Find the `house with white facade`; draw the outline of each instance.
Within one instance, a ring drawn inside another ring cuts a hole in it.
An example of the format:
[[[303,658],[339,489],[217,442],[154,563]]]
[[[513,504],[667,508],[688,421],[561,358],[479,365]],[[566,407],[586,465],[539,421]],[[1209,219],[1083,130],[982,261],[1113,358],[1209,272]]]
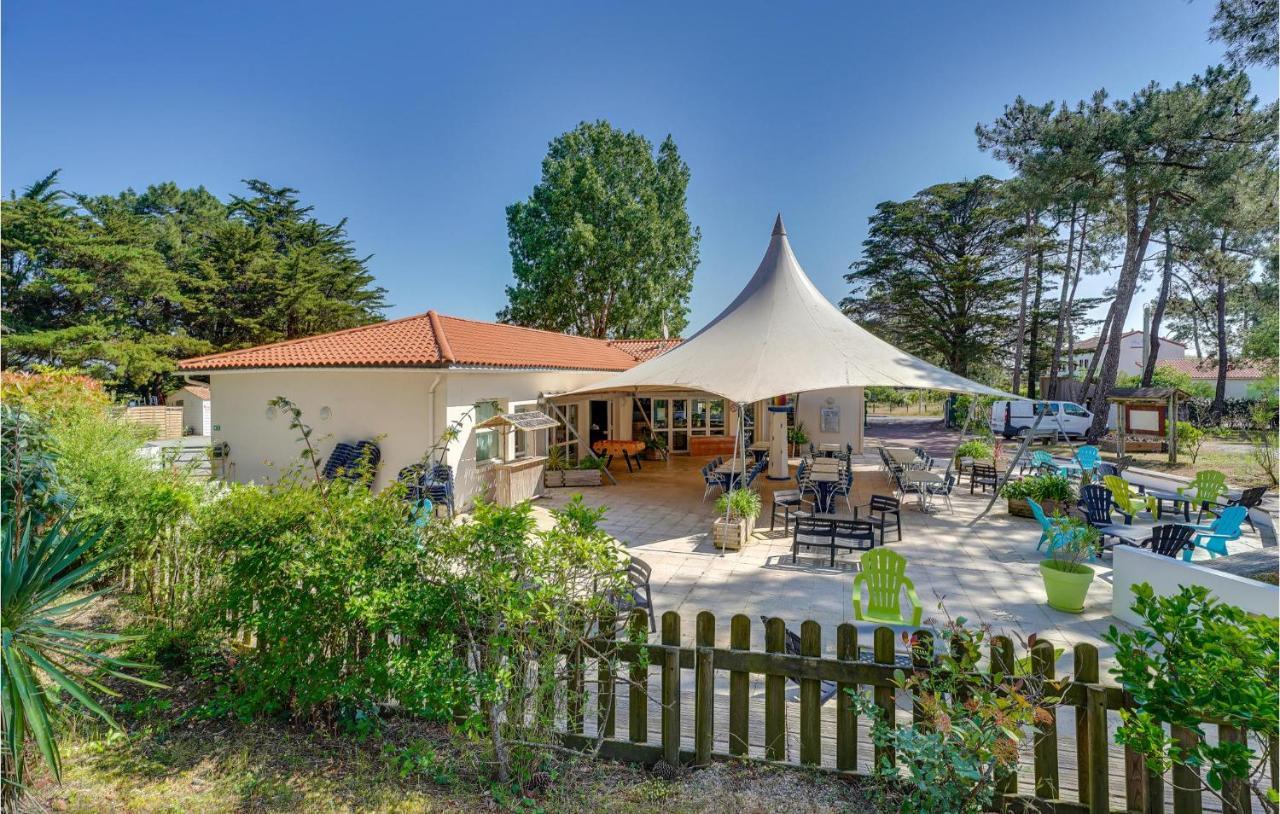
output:
[[[1144,369],[1147,351],[1144,331],[1134,330],[1123,333],[1120,340],[1118,373],[1139,376]],[[1077,373],[1087,368],[1096,352],[1106,353],[1106,345],[1100,336],[1075,343],[1074,357]],[[1159,347],[1156,361],[1175,360],[1183,359],[1186,354],[1186,345],[1166,337],[1158,337]],[[1066,376],[1066,370],[1061,373]]]

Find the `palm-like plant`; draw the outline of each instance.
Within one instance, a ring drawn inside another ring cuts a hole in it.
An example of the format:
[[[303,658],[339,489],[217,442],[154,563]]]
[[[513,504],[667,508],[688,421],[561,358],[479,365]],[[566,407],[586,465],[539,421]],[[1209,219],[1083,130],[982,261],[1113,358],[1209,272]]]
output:
[[[19,519],[10,514],[3,523],[3,552],[0,556],[0,625],[3,629],[0,668],[4,753],[3,800],[9,804],[22,792],[25,775],[24,753],[28,739],[34,742],[56,778],[62,777],[55,727],[57,716],[66,706],[90,712],[118,729],[116,722],[89,692],[117,695],[98,679],[110,675],[157,687],[162,686],[124,673],[123,669],[142,666],[114,658],[94,648],[123,640],[119,634],[69,628],[59,623],[67,614],[99,596],[104,591],[86,591],[87,585],[111,553],[93,550],[101,535],[70,526],[63,520],[41,529],[25,512]]]

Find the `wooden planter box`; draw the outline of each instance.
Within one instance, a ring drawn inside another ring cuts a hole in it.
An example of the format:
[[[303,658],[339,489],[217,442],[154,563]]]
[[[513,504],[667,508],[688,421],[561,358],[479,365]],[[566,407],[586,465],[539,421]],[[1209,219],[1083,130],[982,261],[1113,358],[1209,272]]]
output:
[[[601,486],[603,482],[602,472],[597,469],[580,470],[576,469],[569,470],[549,470],[544,473],[544,486],[549,487],[586,487]]]
[[[723,517],[713,521],[713,542],[716,548],[728,550],[739,550],[749,542],[755,526],[755,518],[750,518],[726,522]]]
[[[1008,498],[1008,513],[1013,516],[1029,518],[1034,518],[1034,514],[1026,500],[1022,499]],[[1047,516],[1051,517],[1056,514],[1068,515],[1072,506],[1069,502],[1051,501],[1042,501],[1041,506]]]

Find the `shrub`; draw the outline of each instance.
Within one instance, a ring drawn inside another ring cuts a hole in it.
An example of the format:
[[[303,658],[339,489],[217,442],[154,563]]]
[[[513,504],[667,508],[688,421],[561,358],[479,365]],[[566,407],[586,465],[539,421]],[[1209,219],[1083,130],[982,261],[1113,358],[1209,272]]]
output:
[[[1000,494],[1007,499],[1025,499],[1030,498],[1040,503],[1051,501],[1069,503],[1075,500],[1076,496],[1074,487],[1068,476],[1057,474],[1047,474],[1028,477],[1006,483]]]
[[[1201,429],[1188,421],[1176,421],[1177,451],[1190,455],[1191,463],[1195,464],[1201,447],[1207,434]]]
[[[1252,614],[1214,599],[1203,586],[1183,587],[1176,596],[1160,597],[1146,583],[1134,586],[1133,610],[1144,620],[1143,626],[1122,632],[1113,625],[1104,638],[1115,647],[1116,666],[1110,671],[1136,702],[1135,710],[1122,710],[1122,724],[1116,734],[1117,741],[1145,756],[1149,768],[1165,773],[1174,763],[1196,767],[1207,789],[1221,799],[1226,780],[1245,781],[1266,810],[1274,810],[1274,790],[1266,788],[1263,775],[1278,731],[1277,696],[1280,692],[1276,666],[1280,659],[1280,626],[1275,618]],[[1207,741],[1203,721],[1212,719],[1250,732],[1254,737],[1245,742]],[[1177,725],[1199,736],[1191,748],[1172,740],[1164,727]]]
[[[1100,539],[1100,533],[1098,529],[1078,517],[1055,516],[1052,521],[1052,532],[1053,541],[1049,556],[1049,567],[1066,572],[1077,573],[1087,570],[1082,566],[1083,562],[1097,551]]]
[[[981,440],[969,440],[959,445],[956,449],[954,455],[956,460],[966,457],[979,461],[989,460],[993,459],[994,452],[993,447]]]
[[[727,512],[731,520],[753,519],[759,516],[762,504],[760,494],[754,490],[738,488],[722,494],[716,500],[716,510],[719,515],[723,515]]]
[[[877,746],[894,748],[897,754],[897,766],[890,765],[887,758],[874,768],[869,786],[871,802],[877,811],[896,814],[931,812],[970,814],[992,810],[997,789],[1017,768],[1020,745],[1050,718],[1048,706],[1057,700],[1046,696],[1043,683],[1028,675],[982,674],[978,667],[988,636],[986,628],[969,628],[961,617],[940,629],[941,646],[932,669],[911,672],[895,671],[895,684],[917,698],[922,721],[914,726],[897,728],[886,725],[882,711],[864,694],[854,693],[855,709],[873,720],[872,737]],[[917,657],[935,658],[930,639],[912,640],[904,633]]]

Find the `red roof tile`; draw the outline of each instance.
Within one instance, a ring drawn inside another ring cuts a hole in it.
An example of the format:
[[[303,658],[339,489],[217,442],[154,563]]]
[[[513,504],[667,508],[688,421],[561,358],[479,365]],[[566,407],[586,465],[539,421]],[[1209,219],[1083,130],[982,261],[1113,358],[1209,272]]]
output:
[[[1215,361],[1189,358],[1174,360],[1158,360],[1157,366],[1168,368],[1190,375],[1194,380],[1216,380],[1218,375],[1218,366]],[[1276,373],[1275,368],[1269,368],[1265,363],[1249,361],[1229,362],[1226,378],[1238,380],[1257,380]]]
[[[639,361],[646,361],[661,355],[680,344],[683,340],[679,338],[671,339],[631,339],[609,340],[609,344],[626,352]]]
[[[641,357],[606,341],[522,327],[444,316],[432,311],[419,315],[315,336],[182,360],[178,365],[180,371],[196,371],[288,367],[429,367],[468,366],[573,369],[618,371],[633,367]]]

